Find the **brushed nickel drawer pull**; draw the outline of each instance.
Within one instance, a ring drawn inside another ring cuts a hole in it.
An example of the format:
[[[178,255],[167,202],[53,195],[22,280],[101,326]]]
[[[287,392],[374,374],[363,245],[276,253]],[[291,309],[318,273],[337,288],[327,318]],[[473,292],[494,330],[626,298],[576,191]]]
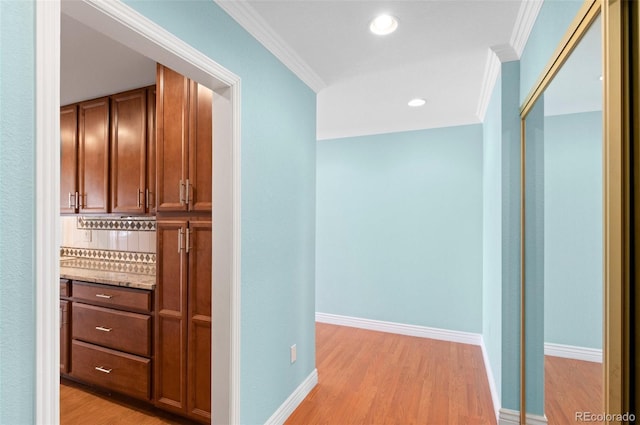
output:
[[[73,208],[72,203],[72,199],[74,196],[72,192],[69,192],[69,199],[68,206],[70,209]]]
[[[111,373],[112,369],[106,369],[100,366],[96,366],[95,369],[96,370],[107,374]]]
[[[110,299],[113,297],[110,295],[104,294],[100,293],[102,294],[96,294],[96,297],[101,298]]]
[[[95,329],[100,331],[107,332],[111,332],[112,328],[108,328],[100,326],[96,326]]]

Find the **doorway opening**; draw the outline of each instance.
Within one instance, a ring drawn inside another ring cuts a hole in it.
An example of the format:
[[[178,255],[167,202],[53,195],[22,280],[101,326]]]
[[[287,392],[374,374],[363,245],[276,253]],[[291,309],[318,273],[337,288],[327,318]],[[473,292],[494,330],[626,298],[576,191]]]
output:
[[[60,239],[59,195],[60,167],[60,130],[59,119],[60,97],[60,20],[63,13],[137,52],[169,67],[213,90],[213,205],[212,218],[215,228],[212,244],[212,307],[213,313],[212,342],[212,423],[237,423],[239,415],[240,265],[240,78],[134,10],[120,2],[63,2],[55,0],[36,3],[36,118],[36,190],[38,201],[36,209],[36,301],[38,305],[36,323],[36,423],[57,423],[59,419],[59,339],[58,314],[59,286],[51,283],[52,278],[59,274],[58,248]]]

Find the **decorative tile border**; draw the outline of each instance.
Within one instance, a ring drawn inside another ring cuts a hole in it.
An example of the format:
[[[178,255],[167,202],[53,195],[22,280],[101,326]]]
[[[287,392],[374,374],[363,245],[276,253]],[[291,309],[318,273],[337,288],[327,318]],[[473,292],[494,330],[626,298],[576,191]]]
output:
[[[156,222],[155,217],[87,217],[79,216],[77,219],[77,228],[80,229],[105,230],[119,230],[142,231],[156,231]]]
[[[128,273],[132,273],[148,275],[155,275],[156,271],[156,267],[155,264],[149,263],[134,263],[115,261],[96,260],[85,258],[76,258],[61,262],[61,267],[80,269],[87,269],[101,271]]]
[[[72,257],[107,262],[121,262],[126,263],[155,265],[156,261],[156,254],[154,253],[135,252],[81,248],[67,247],[60,247],[60,257]]]

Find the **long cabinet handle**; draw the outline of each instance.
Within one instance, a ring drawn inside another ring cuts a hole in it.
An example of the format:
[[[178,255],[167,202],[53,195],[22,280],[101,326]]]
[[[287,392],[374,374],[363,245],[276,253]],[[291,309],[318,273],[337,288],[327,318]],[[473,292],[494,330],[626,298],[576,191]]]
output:
[[[184,180],[180,180],[179,185],[179,195],[180,205],[184,205],[185,203],[185,198],[184,193],[185,185],[183,181]]]
[[[112,296],[107,294],[100,293],[95,295],[95,296],[99,298],[110,299],[112,298]]]
[[[141,208],[142,204],[141,199],[140,197],[143,192],[142,191],[139,187],[137,190],[137,208]]]
[[[190,239],[191,229],[187,229],[185,233],[186,233],[186,253],[189,253],[191,248],[190,245]]]
[[[107,369],[103,367],[99,366],[97,366],[96,365],[95,370],[108,374],[111,373],[112,369]]]
[[[186,203],[188,207],[190,204],[190,184],[189,179],[186,179],[185,199],[185,203]]]
[[[145,191],[145,208],[148,209],[150,208],[150,192],[148,188],[146,188]]]
[[[181,227],[178,232],[178,253],[180,254],[182,250],[182,239],[183,231]]]
[[[68,206],[70,209],[74,207],[72,205],[72,201],[73,193],[72,192],[69,192],[68,201]]]
[[[76,190],[75,195],[75,204],[74,204],[76,209],[80,208],[79,207],[79,194]]]
[[[100,331],[107,332],[111,332],[112,330],[112,328],[108,328],[101,326],[96,326],[95,329]]]

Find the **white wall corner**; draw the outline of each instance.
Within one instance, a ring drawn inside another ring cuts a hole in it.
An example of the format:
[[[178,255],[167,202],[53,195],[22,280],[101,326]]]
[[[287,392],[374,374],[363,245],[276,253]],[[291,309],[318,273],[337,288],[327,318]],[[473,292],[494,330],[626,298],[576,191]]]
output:
[[[520,58],[523,52],[538,15],[544,0],[523,0],[519,9],[510,40],[510,44],[515,51],[518,58]]]
[[[500,409],[498,425],[520,425],[520,412],[515,410],[507,409]],[[535,415],[531,414],[526,414],[526,425],[547,425],[548,423],[546,416]]]
[[[318,376],[317,369],[314,369],[311,373],[292,393],[285,401],[266,422],[265,425],[282,425],[295,410],[310,392],[318,383]]]
[[[487,52],[487,55],[482,83],[476,114],[480,122],[484,122],[485,117],[492,94],[499,75],[500,74],[501,64],[500,60],[494,51],[490,47]]]
[[[247,1],[241,0],[234,1],[222,0],[214,0],[216,4],[228,14],[240,25],[316,93],[324,89],[327,85],[319,75],[279,36],[255,10]]]
[[[498,393],[496,384],[491,365],[487,350],[483,339],[485,338],[481,337],[481,347],[483,358],[491,395],[492,400],[496,417],[496,421],[498,424],[499,420],[501,402],[500,397]]]

